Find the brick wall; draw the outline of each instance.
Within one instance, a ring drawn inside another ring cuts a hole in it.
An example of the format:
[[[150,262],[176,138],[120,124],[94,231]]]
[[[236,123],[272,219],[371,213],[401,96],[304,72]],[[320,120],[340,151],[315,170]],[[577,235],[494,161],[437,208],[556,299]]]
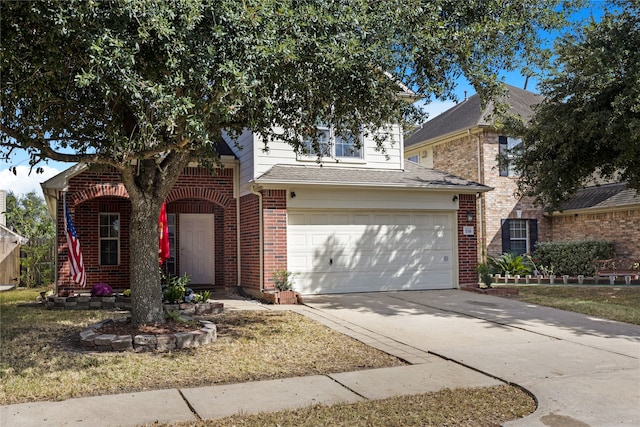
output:
[[[260,278],[260,254],[259,223],[260,219],[259,212],[259,201],[258,196],[252,194],[240,197],[240,241],[241,255],[240,264],[242,265],[240,282],[241,286],[254,289],[259,290]]]
[[[264,273],[265,289],[274,289],[273,271],[279,268],[287,268],[287,221],[286,190],[265,190],[263,193],[264,259]]]
[[[613,241],[616,257],[623,257],[640,258],[640,209],[624,210],[604,213],[586,214],[580,214],[568,216],[557,216],[552,218],[552,239],[559,241],[601,239]]]
[[[433,149],[433,167],[435,168],[472,181],[479,182],[478,171],[477,137],[465,136],[437,145]]]
[[[87,289],[99,282],[104,282],[117,289],[129,289],[129,227],[131,208],[126,190],[120,181],[120,174],[111,168],[101,172],[85,171],[69,180],[67,197],[75,226],[80,240],[87,277]],[[179,230],[179,213],[214,214],[215,232],[215,281],[216,285],[233,286],[237,285],[236,205],[233,196],[233,172],[232,168],[209,171],[205,168],[191,168],[186,168],[167,197],[167,212],[178,214],[176,218],[177,234]],[[115,266],[99,266],[98,216],[99,212],[120,213],[120,263]],[[58,287],[68,287],[70,282],[66,241],[63,228],[63,211],[62,196],[60,193],[58,207]],[[179,268],[179,252],[176,252],[178,266]],[[175,242],[180,242],[178,233]]]
[[[474,216],[472,221],[468,221],[466,215],[468,211],[476,212],[476,195],[462,194],[459,197],[459,209],[457,214],[458,228],[457,232],[458,238],[458,260],[459,282],[459,286],[476,286],[478,283],[478,275],[477,270],[478,256],[477,247],[478,249],[476,216]],[[464,226],[474,226],[474,235],[464,235],[463,230]]]
[[[520,198],[516,196],[517,186],[517,181],[515,177],[500,177],[497,157],[499,152],[498,139],[498,133],[485,130],[479,136],[482,142],[480,154],[482,163],[481,176],[478,176],[478,136],[466,136],[436,145],[434,149],[434,168],[448,172],[453,174],[494,188],[494,190],[481,195],[482,201],[478,203],[477,216],[480,220],[479,233],[479,254],[484,250],[487,255],[496,256],[502,253],[501,227],[503,219],[517,218],[519,210],[521,219],[538,219],[538,241],[545,241],[550,239],[550,223],[542,214],[542,210],[534,205],[531,198]]]

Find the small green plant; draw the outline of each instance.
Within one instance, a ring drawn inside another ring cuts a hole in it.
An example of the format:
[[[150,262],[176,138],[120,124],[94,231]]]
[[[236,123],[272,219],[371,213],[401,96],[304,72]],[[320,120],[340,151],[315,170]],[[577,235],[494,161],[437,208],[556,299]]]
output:
[[[127,289],[123,291],[123,296],[126,297],[130,297],[131,295],[131,289]]]
[[[165,319],[169,321],[172,321],[178,323],[183,323],[187,321],[182,317],[178,311],[167,311],[165,314]]]
[[[274,270],[272,277],[273,277],[274,285],[277,290],[282,291],[292,290],[293,285],[292,280],[295,274],[287,270],[283,267]]]
[[[527,265],[523,256],[512,254],[514,253],[505,253],[495,258],[489,258],[489,264],[492,269],[499,274],[520,275],[526,275],[531,273],[531,268]]]
[[[491,272],[491,271],[488,264],[486,263],[479,263],[477,267],[477,271],[479,275],[480,282],[484,284],[487,288],[491,288],[492,279]]]
[[[207,290],[195,295],[195,302],[198,303],[205,303],[209,300],[211,296],[211,292]]]
[[[190,280],[190,277],[186,274],[183,276],[176,276],[168,277],[163,275],[166,281],[166,286],[163,290],[163,296],[164,300],[172,304],[176,304],[183,300],[186,292],[186,287]]]

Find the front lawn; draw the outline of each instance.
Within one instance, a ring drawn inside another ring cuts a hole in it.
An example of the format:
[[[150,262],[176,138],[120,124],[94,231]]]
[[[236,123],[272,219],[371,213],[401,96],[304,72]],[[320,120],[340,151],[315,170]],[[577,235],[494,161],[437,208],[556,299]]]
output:
[[[248,311],[224,313],[206,317],[217,325],[219,338],[215,344],[195,349],[162,353],[104,353],[87,351],[78,347],[78,334],[87,326],[105,318],[124,317],[129,313],[92,310],[78,311],[49,310],[41,306],[21,306],[21,303],[34,302],[41,289],[33,290],[16,290],[0,293],[0,378],[2,382],[0,393],[0,405],[41,400],[62,400],[73,397],[120,393],[156,389],[188,387],[350,371],[364,369],[402,365],[400,360],[339,333],[304,317],[290,312]]]
[[[555,286],[518,286],[519,294],[517,298],[522,301],[576,312],[607,319],[640,325],[640,286],[619,286],[581,286],[557,285]]]

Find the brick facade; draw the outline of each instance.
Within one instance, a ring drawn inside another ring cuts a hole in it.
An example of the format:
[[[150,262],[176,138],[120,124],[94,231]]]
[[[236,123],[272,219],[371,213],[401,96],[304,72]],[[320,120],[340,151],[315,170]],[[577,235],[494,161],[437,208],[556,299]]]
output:
[[[131,215],[131,207],[126,190],[121,182],[120,174],[112,170],[97,172],[87,170],[69,179],[67,200],[81,245],[87,278],[87,290],[99,282],[107,283],[115,289],[129,289],[129,226]],[[221,169],[211,172],[204,168],[185,168],[185,169],[167,198],[167,213],[176,213],[176,242],[179,242],[179,214],[184,213],[210,214],[214,216],[215,230],[214,250],[215,254],[215,285],[233,286],[237,285],[236,210],[232,169]],[[119,265],[101,266],[99,260],[99,240],[98,213],[118,213],[120,217]],[[57,208],[58,246],[58,270],[57,283],[58,287],[78,287],[70,282],[66,239],[64,233],[62,194],[60,192]],[[176,260],[179,272],[179,251],[176,251]]]
[[[640,209],[632,209],[598,213],[585,213],[563,216],[553,216],[552,221],[552,240],[561,241],[600,239],[613,241],[616,257],[627,258],[640,258]]]
[[[477,264],[478,256],[477,224],[476,223],[477,216],[476,214],[470,222],[467,218],[467,211],[476,212],[476,195],[462,194],[459,197],[459,209],[457,215],[458,228],[457,232],[458,240],[458,259],[459,281],[460,287],[469,286],[476,286],[478,282]],[[473,235],[464,235],[463,231],[465,226],[475,227]]]
[[[498,133],[489,130],[485,130],[477,134],[460,136],[451,140],[437,144],[433,148],[433,167],[450,173],[494,188],[493,192],[481,193],[481,199],[477,204],[478,230],[479,242],[478,251],[481,256],[483,252],[490,256],[496,256],[502,254],[501,228],[503,219],[510,219],[517,218],[538,220],[538,237],[541,242],[550,238],[550,223],[542,214],[542,210],[534,206],[531,199],[516,197],[517,185],[516,178],[500,176],[497,157],[499,152]],[[478,151],[478,138],[481,142],[479,154]],[[480,171],[478,160],[478,153],[480,158]]]
[[[278,268],[287,268],[287,190],[261,190],[261,200],[257,195],[249,194],[236,199],[234,192],[234,171],[231,167],[211,172],[204,168],[186,168],[167,197],[167,213],[175,215],[175,243],[180,244],[180,214],[194,214],[213,215],[214,222],[215,285],[229,287],[240,286],[255,293],[260,291],[260,280],[262,276],[265,291],[273,289],[273,271]],[[130,233],[131,205],[127,192],[121,182],[119,173],[112,170],[93,171],[88,169],[68,179],[67,199],[81,244],[87,276],[87,290],[100,281],[106,283],[118,290],[129,288],[130,243],[128,237]],[[463,286],[477,282],[476,264],[477,258],[477,227],[474,235],[467,236],[463,235],[463,226],[476,226],[476,217],[470,223],[466,217],[467,211],[476,209],[476,195],[459,195],[458,230],[458,259],[459,283]],[[101,266],[99,260],[99,213],[119,213],[119,264],[111,266]],[[58,288],[75,287],[70,282],[65,235],[63,229],[63,212],[62,193],[58,193],[59,201],[57,206],[58,246]],[[260,269],[260,223],[261,219],[263,236],[262,243],[263,254],[262,275]],[[175,256],[176,273],[180,272],[180,252],[176,246]],[[240,279],[237,272],[241,266]],[[241,260],[237,258],[240,249]]]

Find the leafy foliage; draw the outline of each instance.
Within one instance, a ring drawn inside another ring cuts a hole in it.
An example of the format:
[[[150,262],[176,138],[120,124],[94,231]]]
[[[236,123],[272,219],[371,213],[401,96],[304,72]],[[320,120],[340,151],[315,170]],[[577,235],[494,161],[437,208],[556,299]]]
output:
[[[477,271],[479,275],[480,282],[484,284],[487,288],[490,288],[492,283],[491,269],[487,263],[480,263],[477,267]]]
[[[535,263],[541,265],[554,265],[556,274],[575,276],[579,275],[594,276],[594,261],[601,259],[612,259],[615,255],[613,243],[609,241],[599,240],[591,240],[589,241],[551,242],[539,242],[534,252],[531,256]]]
[[[54,263],[53,257],[55,242],[55,228],[52,220],[48,213],[44,200],[33,191],[23,195],[15,195],[10,191],[7,195],[7,206],[5,215],[7,227],[29,240],[27,244],[21,247],[22,255],[20,259],[21,271],[20,282],[23,286],[32,287],[52,284],[54,280]]]
[[[190,278],[186,273],[182,276],[176,276],[166,277],[166,284],[163,288],[163,296],[164,300],[172,304],[175,304],[181,302],[185,296],[187,291],[187,286],[190,280]]]
[[[521,156],[516,159],[516,167],[520,173],[519,187],[521,194],[535,197],[538,203],[550,209],[557,209],[579,189],[593,181],[594,177],[611,181],[626,181],[631,188],[640,189],[640,84],[640,3],[634,0],[614,0],[600,22],[591,22],[575,34],[568,34],[557,43],[556,50],[558,55],[555,72],[541,84],[541,92],[547,99],[535,110],[535,116],[528,125],[514,125],[513,133],[520,134],[523,140]]]
[[[525,257],[511,253],[505,253],[497,257],[493,257],[489,258],[489,265],[493,271],[500,274],[521,275],[526,275],[531,273],[531,267],[525,262]]]
[[[259,135],[266,145],[275,139],[289,143],[294,151],[304,150],[303,137],[311,137],[317,145],[316,122],[332,123],[338,134],[370,132],[381,151],[395,143],[385,127],[400,120],[416,122],[421,114],[399,91],[403,85],[425,97],[452,98],[455,78],[464,75],[485,98],[498,91],[497,71],[544,63],[549,56],[540,43],[538,30],[550,30],[562,25],[563,12],[554,6],[572,3],[559,0],[461,2],[441,0],[428,4],[395,0],[382,1],[212,0],[184,0],[180,2],[51,0],[35,2],[3,2],[2,7],[0,62],[2,103],[0,118],[0,151],[8,158],[14,149],[29,149],[32,166],[45,159],[111,166],[119,172],[132,203],[130,240],[131,254],[132,324],[163,322],[158,273],[154,267],[155,225],[162,203],[184,167],[194,158],[206,166],[217,161],[216,145],[224,133],[235,136],[247,129]]]
[[[292,280],[295,274],[287,270],[283,266],[274,270],[272,276],[275,288],[280,291],[292,290],[293,286]]]

